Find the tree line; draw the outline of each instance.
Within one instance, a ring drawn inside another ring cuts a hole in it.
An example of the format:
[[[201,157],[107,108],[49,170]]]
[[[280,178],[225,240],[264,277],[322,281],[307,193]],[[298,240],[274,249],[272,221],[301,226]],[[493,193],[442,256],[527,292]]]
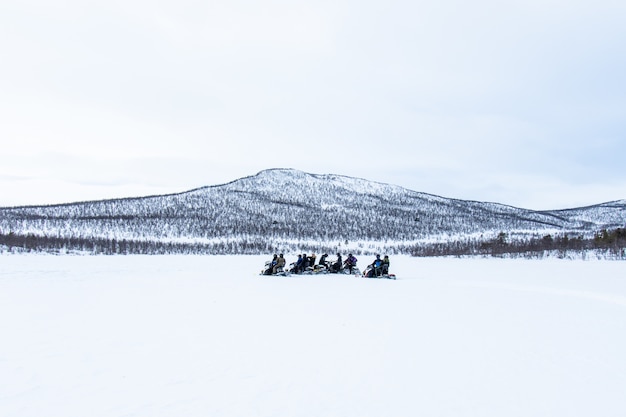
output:
[[[549,234],[541,237],[532,237],[520,239],[511,239],[507,233],[501,232],[491,239],[484,240],[478,239],[459,240],[421,245],[414,245],[409,252],[414,256],[423,257],[448,256],[477,256],[541,258],[549,253],[561,257],[592,251],[601,252],[609,258],[626,259],[626,229],[622,228],[611,229],[603,229],[597,232],[591,237],[586,238],[582,235],[572,236],[565,234],[553,236]]]
[[[60,254],[75,253],[99,255],[136,255],[183,254],[216,255],[236,254],[249,255],[264,254],[284,252],[332,253],[336,250],[336,246],[294,242],[286,244],[256,237],[220,240],[215,242],[177,242],[167,241],[122,239],[98,237],[69,237],[40,235],[31,233],[25,234],[20,234],[12,232],[6,233],[0,232],[0,253],[5,250],[12,253],[47,253]]]
[[[69,237],[40,235],[34,234],[4,233],[0,231],[0,246],[11,252],[83,253],[113,255],[149,254],[263,254],[283,252],[332,253],[342,249],[333,244],[316,244],[295,242],[288,244],[257,237],[230,239],[213,242],[183,242],[95,237]],[[419,257],[452,256],[501,256],[539,258],[551,253],[562,256],[593,251],[601,251],[608,257],[626,260],[626,228],[601,229],[591,237],[560,235],[511,239],[507,233],[501,232],[490,239],[471,239],[414,245],[403,244],[395,246],[389,254],[409,254]],[[367,253],[367,249],[355,249],[354,254]]]
[[[7,234],[0,233],[0,246],[5,246],[9,252],[85,253],[97,255],[121,255],[144,254],[152,255],[165,254],[256,254],[260,252],[275,249],[263,242],[253,242],[244,240],[235,242],[223,242],[209,243],[158,241],[150,240],[136,240],[109,238],[79,237],[62,237],[39,235],[30,233],[23,235],[11,232]]]

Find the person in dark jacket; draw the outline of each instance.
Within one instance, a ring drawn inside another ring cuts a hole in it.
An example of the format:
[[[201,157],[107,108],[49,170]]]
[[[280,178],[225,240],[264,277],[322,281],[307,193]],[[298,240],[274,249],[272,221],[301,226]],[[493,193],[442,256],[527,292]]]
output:
[[[383,262],[381,266],[383,273],[383,275],[389,275],[389,256],[385,255],[384,259],[383,257]]]
[[[266,263],[266,268],[263,273],[265,275],[270,275],[272,274],[277,261],[278,256],[275,254],[274,253],[272,261]]]
[[[381,260],[380,255],[376,255],[376,259],[374,261],[371,265],[371,268],[372,266],[374,272],[374,276],[378,276],[382,275],[382,265],[383,261]]]
[[[301,272],[305,271],[306,269],[309,265],[309,259],[306,254],[303,254],[302,257],[302,262],[300,267],[299,270]]]
[[[298,274],[303,261],[302,259],[302,255],[298,255],[298,259],[296,261],[293,265],[291,272]]]
[[[389,270],[390,262],[388,255],[385,255],[382,261],[382,266],[381,264],[382,272],[384,275],[388,275],[389,274]]]
[[[337,258],[336,260],[331,267],[331,272],[339,272],[342,266],[342,257],[340,253],[337,253]]]
[[[324,253],[320,258],[318,266],[329,269],[329,262],[325,260],[328,256],[328,254]]]
[[[345,267],[349,269],[350,274],[352,274],[354,266],[356,268],[357,258],[355,257],[350,253],[344,264],[345,264]]]

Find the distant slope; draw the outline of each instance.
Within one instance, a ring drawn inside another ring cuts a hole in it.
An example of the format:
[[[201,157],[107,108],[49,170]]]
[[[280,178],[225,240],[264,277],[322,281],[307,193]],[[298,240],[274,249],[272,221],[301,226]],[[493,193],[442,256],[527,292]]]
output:
[[[343,242],[411,242],[427,240],[448,240],[455,237],[506,232],[511,234],[574,233],[588,235],[602,228],[623,227],[626,223],[626,200],[569,210],[533,211],[499,204],[451,199],[409,190],[397,186],[337,175],[316,175],[289,169],[272,169],[222,185],[205,187],[178,194],[87,202],[49,206],[0,208],[0,232],[67,237],[143,240],[167,242],[217,242],[221,241],[316,242],[321,244]]]

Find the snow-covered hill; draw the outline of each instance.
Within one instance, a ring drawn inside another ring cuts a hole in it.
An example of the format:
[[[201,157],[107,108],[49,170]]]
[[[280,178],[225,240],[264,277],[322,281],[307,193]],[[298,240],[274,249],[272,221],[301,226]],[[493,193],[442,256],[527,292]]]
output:
[[[412,243],[422,241],[447,240],[480,235],[488,236],[503,232],[513,235],[568,233],[587,236],[603,228],[622,227],[626,224],[626,201],[617,201],[584,208],[550,211],[534,211],[499,204],[451,199],[413,191],[397,186],[337,175],[316,175],[289,169],[272,169],[222,185],[205,187],[178,194],[87,202],[49,206],[0,208],[0,232],[54,236],[68,238],[94,238],[141,241],[176,242],[192,242],[224,245],[226,253],[232,242],[257,245],[261,242],[268,242],[275,246],[303,243],[333,247],[340,245],[365,248],[373,242],[385,244]]]

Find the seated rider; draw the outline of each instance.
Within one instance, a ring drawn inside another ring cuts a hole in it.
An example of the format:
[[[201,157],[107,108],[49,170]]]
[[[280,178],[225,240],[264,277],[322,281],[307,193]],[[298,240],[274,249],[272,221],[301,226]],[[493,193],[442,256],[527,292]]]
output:
[[[282,253],[276,258],[276,263],[273,268],[273,274],[275,274],[278,272],[282,272],[284,267],[286,263],[285,259]]]
[[[302,255],[298,255],[298,258],[295,263],[291,264],[293,265],[293,267],[290,272],[297,273],[295,274],[299,273],[303,260],[302,259]]]
[[[267,275],[271,275],[273,272],[273,270],[277,262],[277,257],[279,257],[275,254],[274,253],[272,261],[266,263],[267,268],[265,269],[264,274]]]
[[[389,270],[390,262],[388,255],[385,255],[382,261],[382,266],[381,264],[383,276],[384,275],[388,275],[389,274]]]
[[[356,257],[355,257],[350,253],[344,264],[347,269],[348,267],[351,275],[352,273],[353,267],[356,267],[357,259]]]
[[[336,261],[332,264],[331,268],[331,272],[339,272],[342,266],[342,257],[340,253],[337,253],[337,257]]]
[[[380,276],[382,273],[382,264],[383,262],[380,258],[380,254],[379,256],[377,253],[376,258],[372,264],[370,265],[373,269],[374,273],[374,276]]]
[[[306,270],[306,269],[309,265],[309,259],[306,254],[303,254],[302,257],[302,262],[300,266],[299,271],[302,272]]]
[[[319,264],[317,264],[321,267],[329,268],[329,262],[325,260],[328,256],[329,255],[325,253],[320,257]]]

